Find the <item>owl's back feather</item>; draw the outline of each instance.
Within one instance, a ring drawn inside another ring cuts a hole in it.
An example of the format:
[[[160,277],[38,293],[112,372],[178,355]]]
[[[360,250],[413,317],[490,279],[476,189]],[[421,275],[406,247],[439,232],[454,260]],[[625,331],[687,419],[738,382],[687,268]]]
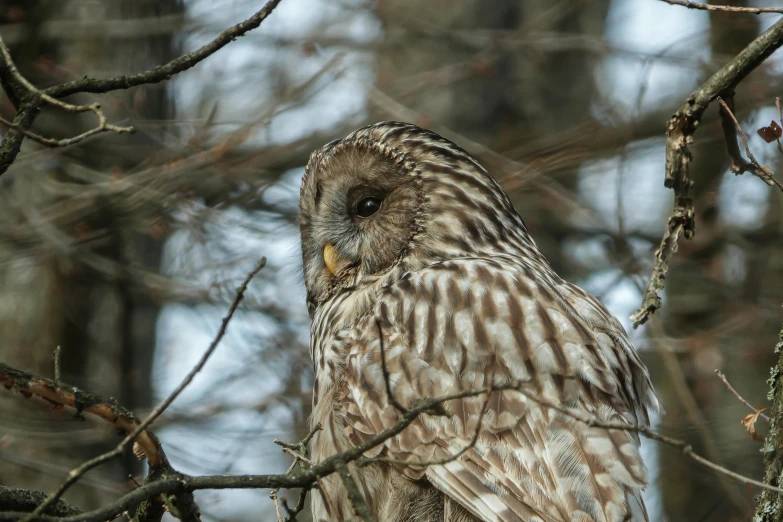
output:
[[[410,406],[420,397],[437,397],[464,390],[479,389],[515,380],[529,381],[525,389],[545,399],[592,414],[602,421],[646,422],[646,407],[658,408],[646,371],[618,323],[605,316],[598,327],[595,320],[609,313],[585,293],[536,266],[513,256],[498,256],[491,259],[453,259],[410,273],[380,288],[375,307],[340,335],[345,361],[343,390],[336,399],[342,403],[350,442],[361,443],[396,422],[401,414],[387,400],[382,361],[384,355],[392,392],[399,403]],[[450,401],[444,405],[451,416],[423,415],[374,454],[411,462],[411,466],[395,464],[394,468],[411,480],[427,480],[478,518],[486,522],[579,521],[647,521],[638,492],[647,484],[647,474],[639,453],[639,439],[630,433],[591,427],[507,389],[493,394],[480,421],[485,396]],[[447,459],[469,445],[476,430],[480,433],[475,446],[454,462],[423,467],[414,464]],[[638,375],[642,378],[629,380],[624,375]]]

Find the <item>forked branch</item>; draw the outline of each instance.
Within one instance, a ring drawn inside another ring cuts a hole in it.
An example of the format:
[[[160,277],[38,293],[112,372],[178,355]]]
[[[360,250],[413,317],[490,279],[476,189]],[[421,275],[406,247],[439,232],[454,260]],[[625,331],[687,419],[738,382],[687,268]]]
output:
[[[640,307],[631,317],[634,328],[646,322],[661,305],[660,293],[664,288],[664,282],[670,261],[677,250],[680,238],[691,239],[695,233],[694,210],[690,192],[693,183],[690,177],[689,169],[692,158],[690,147],[693,142],[693,136],[707,107],[719,97],[731,96],[739,83],[783,44],[783,20],[780,20],[752,42],[736,56],[722,67],[688,97],[685,104],[668,121],[666,128],[665,186],[674,190],[674,206],[659,247],[656,251],[653,270]]]

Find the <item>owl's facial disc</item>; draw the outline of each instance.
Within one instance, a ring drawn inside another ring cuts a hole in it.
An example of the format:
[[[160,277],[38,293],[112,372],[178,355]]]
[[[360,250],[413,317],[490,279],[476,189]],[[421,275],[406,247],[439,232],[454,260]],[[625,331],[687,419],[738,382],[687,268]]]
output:
[[[334,295],[370,283],[389,271],[403,258],[415,232],[415,220],[420,208],[420,190],[410,169],[373,143],[349,140],[330,149],[324,161],[317,154],[309,164],[300,199],[300,222],[304,273],[308,294],[308,301],[313,309]]]

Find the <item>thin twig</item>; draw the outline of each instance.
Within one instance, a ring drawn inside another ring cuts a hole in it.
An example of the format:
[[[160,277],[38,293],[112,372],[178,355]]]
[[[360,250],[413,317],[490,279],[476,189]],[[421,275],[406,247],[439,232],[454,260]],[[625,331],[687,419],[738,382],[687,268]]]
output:
[[[759,415],[765,419],[769,422],[770,420],[769,416],[763,413],[760,413],[758,408],[755,407],[741,396],[729,382],[725,375],[717,369],[713,370],[717,376],[725,385],[731,393],[735,395],[738,400],[747,406],[755,413],[759,413]]]
[[[52,97],[47,94],[40,91],[21,74],[13,61],[9,50],[0,36],[0,52],[11,75],[31,93],[34,94],[50,104],[61,108],[69,112],[84,112],[92,110],[87,106],[79,106],[63,102]]]
[[[141,429],[149,425],[167,409],[170,405],[192,381],[196,374],[200,372],[219,344],[226,333],[227,327],[244,296],[250,282],[265,266],[267,261],[264,256],[247,275],[243,282],[236,290],[236,294],[230,306],[227,314],[223,319],[217,334],[198,362],[185,377],[177,388],[147,416],[140,426]]]
[[[12,62],[0,63],[0,83],[10,88],[9,97],[19,111],[14,119],[14,132],[9,132],[0,143],[0,175],[6,172],[17,156],[24,136],[32,137],[23,133],[31,127],[40,111],[41,100],[56,99],[79,93],[104,93],[146,84],[153,84],[168,80],[173,76],[191,68],[238,38],[258,27],[274,10],[282,0],[269,0],[261,9],[247,19],[224,31],[213,40],[197,50],[179,57],[165,64],[137,74],[118,76],[106,79],[85,78],[49,87],[36,92],[39,100],[29,100],[22,102],[20,96],[28,85],[22,85],[13,72],[16,69]],[[98,127],[79,136],[63,140],[56,140],[55,145],[45,143],[47,138],[38,137],[45,141],[36,140],[49,146],[64,146],[106,130],[118,131],[114,126],[106,124],[102,127],[100,117]],[[92,112],[98,111],[99,105],[94,104],[83,107]]]
[[[377,522],[377,520],[367,504],[349,470],[348,464],[342,463],[338,463],[337,467],[337,471],[346,489],[347,493],[348,499],[355,514],[361,522]]]
[[[287,500],[284,496],[281,500],[281,502],[287,514],[284,522],[293,522],[296,520],[296,516],[302,511],[304,510],[306,501],[307,493],[309,492],[309,488],[301,488],[300,494],[296,504],[293,508],[289,507]]]
[[[84,463],[70,472],[66,480],[37,509],[24,518],[21,522],[28,522],[45,511],[49,506],[62,496],[68,488],[76,482],[84,473],[97,466],[122,454],[125,448],[155,420],[161,415],[191,382],[196,374],[200,372],[224,336],[228,325],[244,295],[250,282],[255,276],[266,264],[266,258],[262,258],[248,274],[242,284],[237,288],[235,297],[231,304],[227,315],[223,319],[221,326],[216,336],[198,362],[185,377],[177,388],[163,401],[130,433],[112,450],[107,452]]]
[[[385,457],[363,458],[358,461],[359,467],[364,467],[370,464],[381,462],[391,464],[421,468],[425,468],[432,466],[444,465],[456,460],[466,453],[475,446],[481,433],[481,430],[490,399],[493,392],[491,384],[487,391],[487,396],[482,405],[477,424],[470,441],[457,452],[441,459],[436,459],[425,461],[414,461],[406,459],[393,459]]]
[[[746,136],[732,110],[733,106],[733,96],[728,96],[725,100],[719,96],[717,100],[720,105],[720,111],[723,130],[730,161],[730,170],[737,175],[748,172],[758,177],[768,185],[777,187],[783,191],[783,184],[776,180],[773,173],[769,167],[760,165],[750,150]],[[744,146],[746,154],[751,161],[747,161],[741,156],[737,142],[737,133]]]
[[[60,357],[61,353],[61,347],[62,346],[58,345],[53,352],[54,379],[55,384],[58,386],[60,385],[61,375]]]
[[[376,324],[380,346],[381,366],[388,400],[400,413],[404,413],[408,410],[402,406],[397,400],[392,391],[391,386],[391,379],[387,367],[386,360],[385,345],[382,328],[380,322],[380,320],[376,319]]]
[[[284,447],[282,450],[283,452],[292,456],[296,459],[293,465],[297,463],[298,460],[312,466],[314,463],[305,456],[290,448]]]
[[[8,127],[39,143],[46,145],[49,139],[32,132],[1,117],[0,118],[0,123],[2,123]]]
[[[78,113],[85,112],[92,112],[98,120],[98,126],[72,138],[62,139],[55,139],[45,138],[35,134],[28,134],[26,130],[4,120],[3,123],[23,133],[37,142],[50,147],[65,147],[79,142],[96,134],[104,132],[129,133],[135,132],[134,127],[122,127],[109,124],[106,117],[100,109],[100,104],[96,103],[85,105],[73,105],[57,99],[39,90],[19,72],[11,57],[10,52],[0,36],[0,54],[5,62],[5,66],[16,81],[23,86],[32,94],[49,104],[70,112]]]
[[[183,55],[167,63],[140,73],[103,79],[85,78],[50,87],[43,91],[55,98],[60,98],[78,93],[104,93],[146,84],[157,83],[169,79],[173,76],[189,69],[240,37],[261,25],[264,21],[277,7],[281,0],[269,0],[262,8],[247,19],[225,30],[213,40],[195,51]]]
[[[297,443],[290,443],[276,439],[274,439],[274,443],[281,446],[284,452],[294,456],[294,460],[285,473],[290,474],[298,465],[305,469],[315,464],[308,458],[308,447],[309,443],[318,431],[322,429],[320,424],[316,424],[304,438]],[[305,499],[310,487],[303,487],[296,504],[294,508],[289,507],[285,498],[279,499],[287,514],[283,522],[291,522],[295,520],[296,516],[304,509]],[[273,494],[279,492],[279,488],[273,490]],[[280,518],[280,514],[278,510],[278,518]],[[302,463],[308,465],[303,467]]]
[[[727,12],[740,13],[757,14],[768,13],[783,14],[783,8],[761,7],[762,8],[729,6],[725,5],[716,5],[694,2],[687,0],[660,0],[666,3],[673,5],[680,6],[692,9],[702,10],[716,12]]]
[[[783,123],[783,111],[781,108],[781,101],[780,97],[775,97],[775,104],[777,109],[778,115],[778,122]],[[781,143],[780,138],[776,136],[776,142],[778,150],[783,154],[783,143]]]
[[[283,522],[283,518],[281,513],[277,495],[278,491],[276,488],[270,491],[269,497],[273,500],[275,508],[277,518],[277,522]]]
[[[305,453],[308,445],[317,432],[321,430],[322,428],[320,424],[316,424],[308,433],[305,438],[297,443],[289,443],[278,439],[274,439],[273,442],[278,445],[284,448],[296,451],[300,453]]]

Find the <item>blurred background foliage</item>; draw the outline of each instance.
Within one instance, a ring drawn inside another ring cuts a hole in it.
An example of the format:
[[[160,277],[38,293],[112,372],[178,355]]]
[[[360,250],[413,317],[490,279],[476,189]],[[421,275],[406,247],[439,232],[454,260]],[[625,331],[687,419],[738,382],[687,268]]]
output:
[[[63,380],[117,400],[142,415],[175,386],[208,345],[242,277],[262,255],[269,258],[216,356],[156,426],[174,466],[186,474],[282,472],[287,464],[272,439],[301,439],[309,412],[311,372],[307,348],[308,322],[299,270],[297,216],[298,183],[311,150],[364,124],[387,119],[410,121],[444,134],[480,159],[509,192],[537,242],[560,274],[597,294],[629,328],[628,316],[638,305],[673,197],[663,186],[664,124],[689,93],[777,18],[695,11],[649,0],[286,0],[262,26],[168,83],[115,92],[99,97],[111,122],[136,126],[136,135],[102,135],[68,148],[47,149],[29,140],[0,183],[0,361],[51,377],[53,348],[62,346]],[[738,423],[748,412],[712,373],[719,368],[750,402],[764,407],[783,294],[783,208],[780,195],[755,178],[730,174],[715,106],[697,131],[692,172],[697,214],[696,239],[682,244],[669,273],[662,311],[634,335],[668,411],[654,421],[658,430],[690,442],[699,453],[740,473],[762,477],[760,447]],[[260,7],[250,0],[1,0],[0,31],[22,73],[40,88],[85,75],[102,77],[144,70],[198,47]],[[0,396],[0,484],[51,491],[74,465],[117,443],[116,434],[108,426],[5,393]],[[646,494],[652,521],[749,521],[756,491],[709,473],[670,448],[644,444],[654,481]],[[776,116],[774,100],[781,92],[783,61],[775,55],[737,88],[736,111],[756,156],[780,173],[781,154],[754,134]],[[93,471],[65,496],[81,508],[92,508],[128,489],[144,470],[131,456]],[[206,520],[275,519],[267,491],[200,492]],[[94,126],[92,118],[47,108],[32,130],[47,137],[69,137]],[[2,97],[0,116],[12,120],[14,107]],[[751,0],[733,0],[732,5],[757,5]]]

